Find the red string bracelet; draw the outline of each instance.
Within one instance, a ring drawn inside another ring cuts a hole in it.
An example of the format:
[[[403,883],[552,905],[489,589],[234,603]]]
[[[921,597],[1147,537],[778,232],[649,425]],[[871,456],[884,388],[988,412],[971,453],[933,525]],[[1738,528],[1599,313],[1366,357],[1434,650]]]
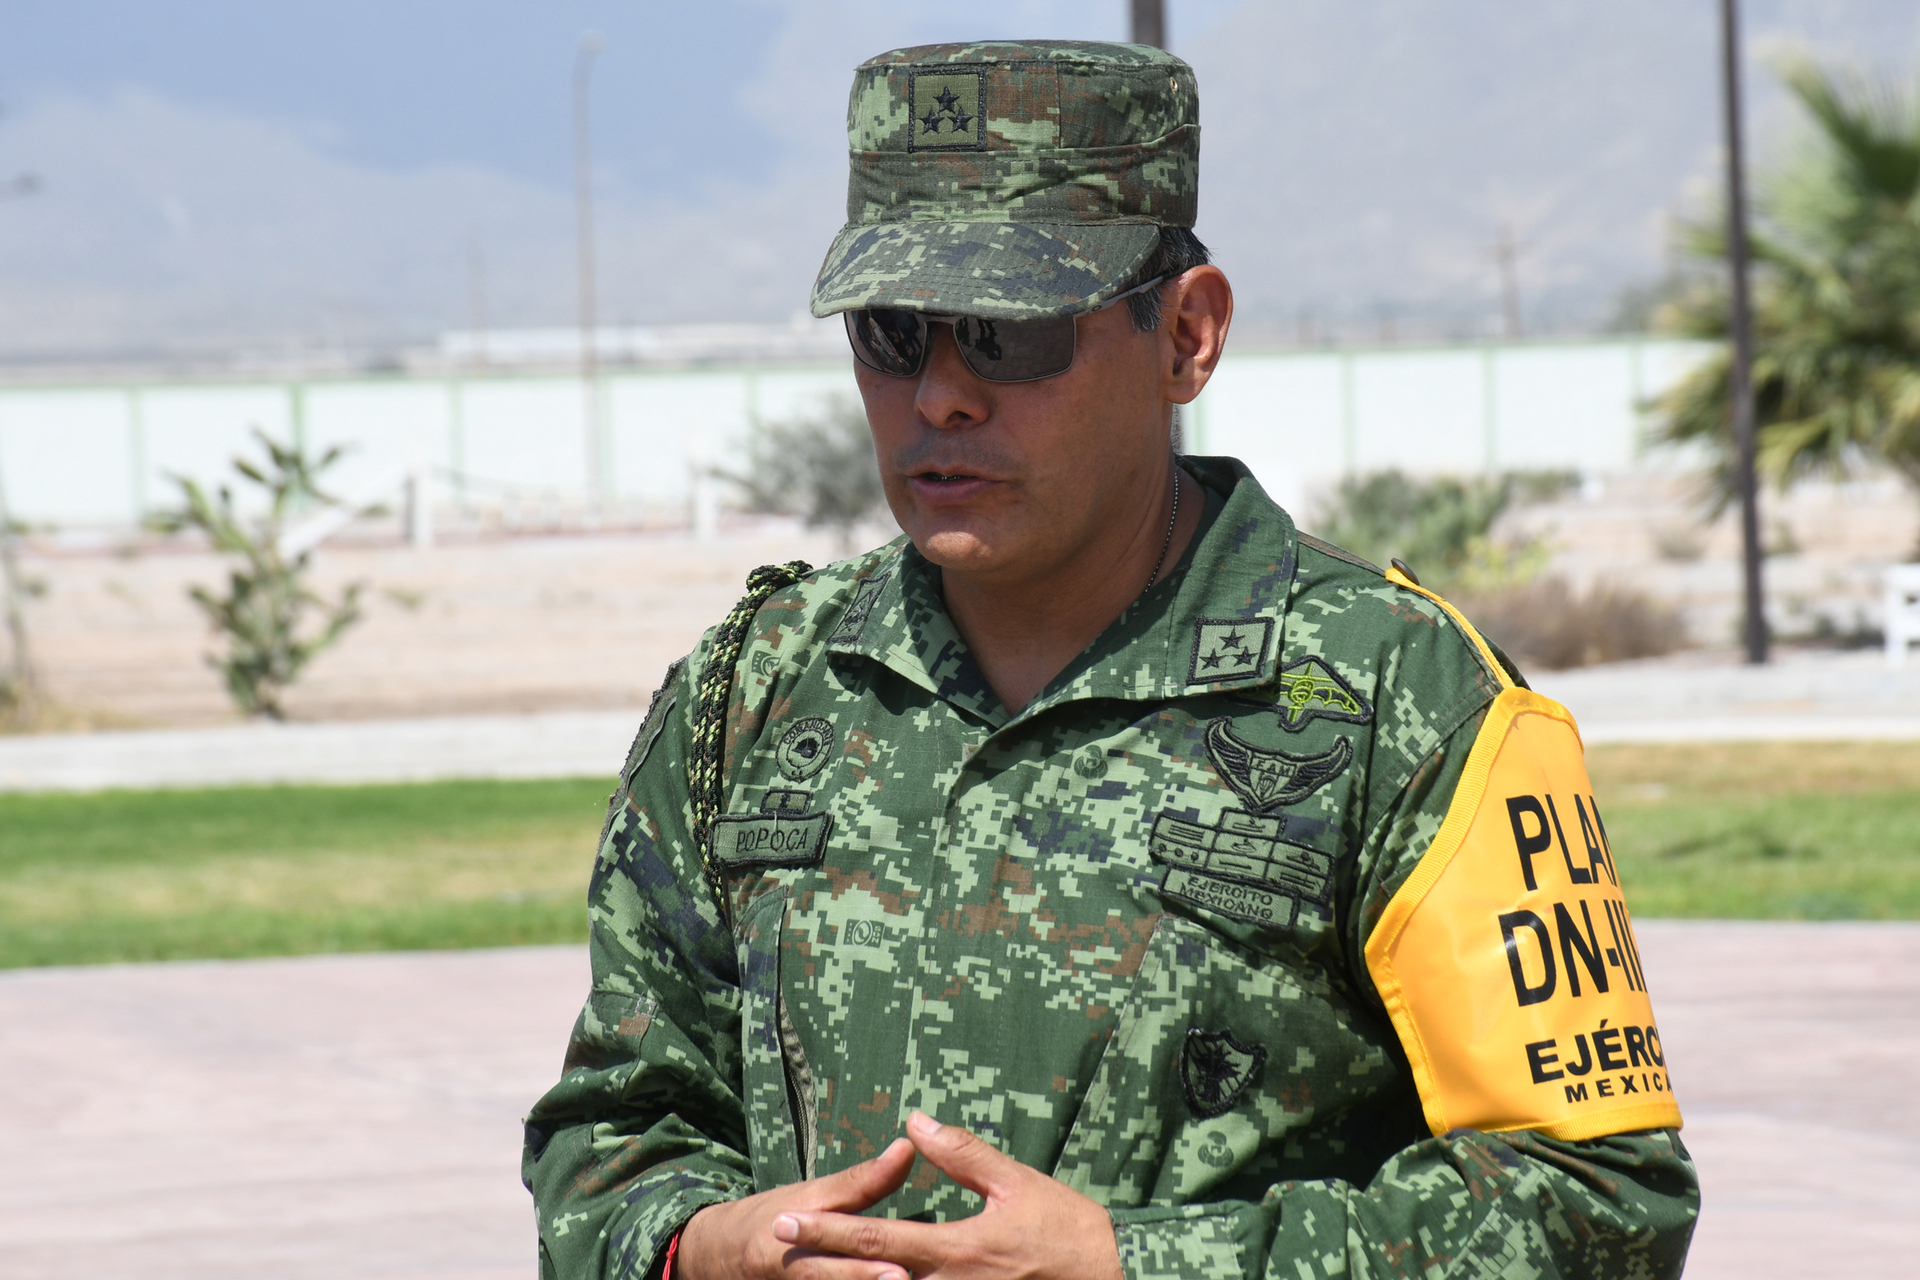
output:
[[[674,1272],[677,1253],[684,1227],[674,1233],[670,1240],[666,1253],[660,1280],[674,1280]]]

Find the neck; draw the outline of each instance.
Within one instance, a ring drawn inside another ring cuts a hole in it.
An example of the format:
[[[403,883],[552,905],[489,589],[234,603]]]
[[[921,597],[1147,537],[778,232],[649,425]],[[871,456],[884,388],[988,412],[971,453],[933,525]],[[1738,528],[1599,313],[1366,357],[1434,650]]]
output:
[[[1009,714],[1017,714],[1142,593],[1158,562],[1162,581],[1169,575],[1197,531],[1205,505],[1196,482],[1182,475],[1177,519],[1168,537],[1169,520],[1174,510],[1175,465],[1170,458],[1153,495],[1124,526],[1124,535],[1085,548],[1065,562],[1050,566],[1043,576],[1028,580],[987,582],[953,570],[941,571],[946,608],[988,682]]]

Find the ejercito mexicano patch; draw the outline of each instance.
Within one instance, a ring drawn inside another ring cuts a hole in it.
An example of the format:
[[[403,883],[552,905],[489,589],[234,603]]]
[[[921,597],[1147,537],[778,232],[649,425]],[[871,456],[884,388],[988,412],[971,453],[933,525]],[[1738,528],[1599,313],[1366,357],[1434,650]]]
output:
[[[1630,921],[1573,718],[1562,706],[1524,689],[1508,688],[1496,699],[1474,744],[1448,814],[1418,868],[1392,899],[1366,945],[1367,963],[1410,1061],[1427,1120],[1436,1136],[1459,1126],[1489,1131],[1532,1129],[1566,1141],[1681,1124]]]

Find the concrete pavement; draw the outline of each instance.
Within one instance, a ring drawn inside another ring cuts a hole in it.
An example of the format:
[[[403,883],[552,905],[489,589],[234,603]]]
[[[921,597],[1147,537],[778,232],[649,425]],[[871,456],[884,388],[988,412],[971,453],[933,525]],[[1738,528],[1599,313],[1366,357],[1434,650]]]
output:
[[[612,775],[617,769],[643,711],[632,706],[621,710],[299,723],[0,737],[0,791],[72,790],[306,782],[329,783]],[[1732,663],[1726,654],[1693,652],[1663,659],[1539,675],[1534,686],[1576,712],[1587,744],[1715,741],[1920,740],[1920,665],[1890,672],[1877,652],[1784,654],[1776,664],[1758,671]]]
[[[518,1117],[557,1074],[566,1037],[589,980],[583,948],[528,949],[17,971],[0,975],[0,1075],[10,1095],[0,1117],[0,1272],[14,1280],[260,1280],[528,1280],[536,1273],[531,1201],[517,1181]]]
[[[533,1271],[531,1204],[517,1182],[518,1116],[553,1077],[588,975],[582,950],[548,948],[21,971],[0,974],[0,1077],[10,1088],[0,1120],[0,1272],[15,1280],[254,1280],[525,1280]],[[1642,922],[1641,945],[1706,1201],[1687,1273],[1691,1280],[1910,1276],[1920,1246],[1920,1102],[1910,1085],[1920,1050],[1920,925]]]
[[[519,778],[615,775],[644,712],[631,708],[618,711],[447,717],[362,722],[256,723],[214,728],[124,731],[0,737],[0,791],[81,791],[101,789],[314,783],[414,782],[451,778]]]

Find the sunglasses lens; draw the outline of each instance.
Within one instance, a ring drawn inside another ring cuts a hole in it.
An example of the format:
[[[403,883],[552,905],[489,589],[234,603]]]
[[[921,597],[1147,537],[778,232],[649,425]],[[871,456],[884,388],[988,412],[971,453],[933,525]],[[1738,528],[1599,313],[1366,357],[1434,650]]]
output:
[[[1073,364],[1076,337],[1075,320],[1070,316],[1014,321],[960,317],[954,323],[955,340],[968,367],[985,380],[1015,382],[1049,377],[1065,372]]]
[[[918,313],[897,309],[882,308],[849,311],[844,314],[846,327],[854,353],[862,363],[877,371],[897,377],[912,376],[921,370],[928,347],[928,331],[926,323]]]

